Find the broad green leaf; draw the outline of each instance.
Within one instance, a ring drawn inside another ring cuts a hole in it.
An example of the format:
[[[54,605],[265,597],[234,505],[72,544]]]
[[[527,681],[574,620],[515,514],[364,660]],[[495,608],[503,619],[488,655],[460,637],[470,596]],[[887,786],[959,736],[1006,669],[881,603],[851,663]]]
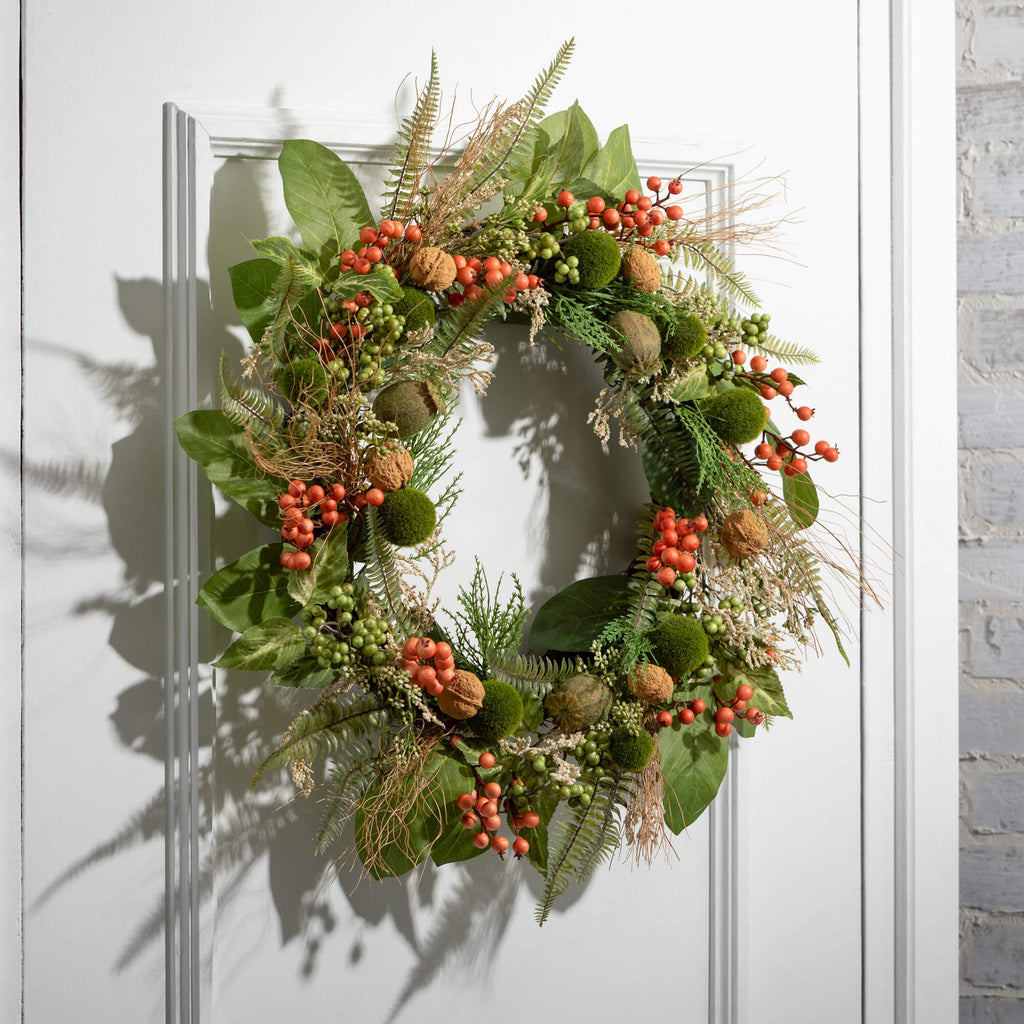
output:
[[[196,602],[206,609],[222,624],[236,632],[242,633],[251,626],[272,617],[293,617],[300,609],[289,593],[290,573],[281,568],[279,560],[284,546],[280,543],[260,546],[248,552],[213,575],[203,586]]]
[[[351,271],[342,274],[334,284],[331,290],[343,300],[352,299],[363,290],[367,291],[382,302],[399,302],[402,298],[402,290],[391,268],[377,263],[368,273],[361,275]]]
[[[540,816],[539,824],[531,829],[524,829],[521,834],[531,845],[525,857],[536,869],[540,874],[545,875],[547,870],[549,844],[548,839],[548,832],[552,816],[559,805],[559,797],[543,793],[532,798],[531,803]]]
[[[705,366],[695,366],[686,372],[680,382],[674,390],[672,396],[674,400],[678,402],[699,400],[706,397],[710,392],[710,387]]]
[[[287,572],[287,591],[299,604],[320,603],[327,599],[330,588],[343,585],[347,579],[349,564],[346,542],[348,528],[340,523],[330,530],[325,537],[318,538],[309,550],[312,561],[309,569]]]
[[[524,713],[520,728],[529,732],[533,732],[539,729],[545,717],[544,701],[534,693],[522,693]]]
[[[234,499],[263,523],[273,527],[280,526],[277,496],[287,488],[287,481],[265,475],[256,464],[246,442],[243,428],[233,423],[219,410],[198,410],[182,415],[174,423],[179,443],[186,453],[202,467],[209,480],[223,492]]]
[[[608,625],[626,610],[631,592],[629,577],[610,575],[576,581],[547,601],[537,612],[530,630],[529,643],[536,648],[570,652],[587,651]]]
[[[274,617],[246,629],[213,665],[222,668],[252,670],[273,670],[296,659],[305,650],[305,641],[302,636],[300,627],[289,619],[282,617]]]
[[[729,700],[733,699],[737,687],[744,684],[751,686],[754,692],[748,703],[748,707],[755,707],[770,718],[780,716],[792,719],[792,714],[786,701],[782,685],[777,673],[771,667],[751,668],[744,666],[737,667],[726,664],[722,686],[726,686],[730,693]]]
[[[575,101],[568,109],[551,114],[539,123],[538,128],[546,134],[548,141],[545,151],[545,164],[550,170],[550,179],[554,184],[564,185],[579,177],[584,166],[589,163],[600,148],[599,139],[594,125]]]
[[[677,835],[685,828],[694,823],[718,792],[727,767],[728,757],[728,743],[714,732],[714,722],[710,712],[704,712],[688,725],[677,724],[659,731],[658,737],[664,784],[665,820],[670,829]]]
[[[262,256],[273,260],[280,266],[291,267],[297,283],[304,284],[310,288],[319,287],[322,282],[322,274],[315,254],[298,248],[288,238],[275,236],[251,242],[252,247]]]
[[[321,690],[333,684],[338,678],[338,671],[334,669],[321,669],[312,658],[300,657],[295,660],[278,668],[266,681],[265,685],[292,688],[303,688]]]
[[[470,792],[475,786],[475,780],[471,770],[452,756],[434,755],[441,762],[434,784],[438,806],[445,808],[437,840],[430,847],[430,858],[438,865],[470,859],[485,851],[477,849],[471,841],[475,830],[465,828],[461,822],[462,813],[454,803],[460,794]]]
[[[364,194],[354,174],[337,155],[318,143],[308,140],[289,140],[284,143],[278,162],[283,184],[286,205],[302,236],[304,247],[316,253],[322,264],[331,261],[340,252],[354,243],[361,228],[374,222]]]
[[[233,297],[240,319],[254,341],[259,342],[268,326],[273,322],[281,307],[281,298],[278,294],[278,282],[281,275],[281,267],[272,259],[258,258],[246,261],[229,268]]]
[[[808,472],[791,477],[782,472],[783,494],[790,516],[798,528],[807,528],[815,522],[819,509],[819,502],[817,490]]]
[[[595,182],[601,190],[621,200],[629,189],[642,189],[638,171],[632,151],[628,125],[623,125],[611,131],[605,144],[584,167],[583,176]]]

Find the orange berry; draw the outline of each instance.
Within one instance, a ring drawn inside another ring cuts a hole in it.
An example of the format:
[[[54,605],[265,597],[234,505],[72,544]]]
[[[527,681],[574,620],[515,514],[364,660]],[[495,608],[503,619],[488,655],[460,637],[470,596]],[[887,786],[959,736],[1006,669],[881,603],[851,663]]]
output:
[[[495,759],[493,754],[489,752],[483,752],[479,758],[479,766],[483,768],[489,768],[493,767],[495,763]]]
[[[527,853],[530,847],[528,841],[522,837],[517,837],[513,843],[512,846],[514,852],[517,857],[521,857]]]
[[[539,814],[535,811],[526,811],[522,816],[523,828],[532,828],[539,824],[540,818]]]
[[[489,782],[484,788],[484,794],[491,800],[497,800],[501,794],[501,785],[495,782]]]
[[[750,360],[750,368],[756,372],[763,372],[767,366],[767,361],[765,357],[757,355]]]
[[[483,818],[483,824],[491,833],[501,827],[501,819],[500,815],[494,814],[494,815]]]
[[[491,846],[497,853],[505,853],[509,848],[509,841],[507,837],[503,836],[494,836],[491,841]]]
[[[427,636],[418,640],[416,650],[417,656],[422,659],[426,660],[434,657],[436,653],[436,645],[434,641]]]
[[[474,835],[472,842],[477,849],[486,849],[490,844],[490,836],[485,832],[480,832]]]

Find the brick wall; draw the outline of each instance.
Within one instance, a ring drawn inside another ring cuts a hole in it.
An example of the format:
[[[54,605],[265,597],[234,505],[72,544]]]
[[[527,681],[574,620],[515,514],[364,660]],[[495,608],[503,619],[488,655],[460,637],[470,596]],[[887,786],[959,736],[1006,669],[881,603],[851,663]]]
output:
[[[960,622],[961,630],[960,741],[961,759],[961,1022],[1024,1022],[1024,1],[958,0],[958,146],[960,166],[959,271]]]

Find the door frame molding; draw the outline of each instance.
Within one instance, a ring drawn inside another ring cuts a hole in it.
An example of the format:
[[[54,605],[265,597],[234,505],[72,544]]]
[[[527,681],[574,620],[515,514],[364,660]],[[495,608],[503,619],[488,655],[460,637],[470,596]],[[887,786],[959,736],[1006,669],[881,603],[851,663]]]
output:
[[[861,379],[861,445],[873,457],[862,460],[861,492],[879,499],[860,508],[866,527],[902,555],[892,584],[892,616],[862,616],[862,864],[863,1020],[907,1024],[953,1024],[957,1013],[958,918],[956,504],[956,442],[954,417],[915,420],[916,411],[936,408],[935,396],[955,395],[956,350],[955,305],[954,18],[931,0],[862,0],[859,6]],[[198,1023],[201,997],[198,881],[202,835],[197,784],[199,667],[196,660],[198,557],[194,531],[181,528],[195,505],[196,472],[175,444],[169,422],[166,451],[168,588],[167,677],[168,804],[167,809],[167,1020],[173,1024]],[[169,103],[165,109],[165,266],[169,419],[195,406],[196,164],[209,156],[270,156],[290,115],[226,109],[187,112]],[[711,947],[712,1022],[740,1024],[736,947],[729,934],[735,900],[736,872],[721,871],[714,882]],[[381,139],[381,125],[297,118],[306,130],[345,157],[367,161],[367,147]],[[712,841],[735,845],[733,814],[724,803],[715,816]],[[933,508],[933,493],[949,495],[944,507]],[[888,65],[889,79],[876,75]]]

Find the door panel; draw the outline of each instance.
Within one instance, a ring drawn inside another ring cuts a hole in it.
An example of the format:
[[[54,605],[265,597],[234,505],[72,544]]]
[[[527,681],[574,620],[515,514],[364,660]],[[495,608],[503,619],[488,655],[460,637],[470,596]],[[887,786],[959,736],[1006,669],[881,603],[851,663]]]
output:
[[[160,533],[168,405],[196,369],[195,399],[205,397],[220,348],[239,350],[225,267],[247,255],[243,239],[286,230],[267,143],[303,131],[367,161],[405,69],[426,69],[426,38],[387,42],[387,58],[365,74],[310,57],[311,25],[349,25],[330,50],[380,44],[374,15],[323,5],[283,28],[277,6],[226,0],[213,11],[185,2],[169,25],[155,9],[137,8],[129,21],[108,12],[28,5],[28,66],[65,54],[57,81],[30,77],[27,104],[29,178],[26,182],[26,516],[52,528],[29,534],[26,570],[26,1020],[125,1019],[164,1019],[164,765],[181,739],[187,771],[172,827],[195,826],[171,861],[172,875],[195,887],[192,902],[173,892],[170,907],[187,905],[197,927],[184,941],[204,970],[176,1003],[216,1022],[269,1018],[269,1011],[363,1019],[472,1018],[514,979],[530,978],[530,1012],[552,1016],[570,990],[591,1020],[614,1020],[641,995],[650,1011],[684,1020],[780,1021],[860,1018],[860,733],[857,641],[849,644],[853,668],[829,654],[788,684],[796,720],[742,745],[728,779],[730,801],[676,842],[679,861],[647,871],[603,871],[539,933],[532,921],[530,880],[511,863],[445,869],[413,885],[316,887],[322,867],[307,854],[311,810],[245,796],[253,759],[295,710],[287,695],[256,693],[238,673],[217,680],[216,701],[200,665],[224,639],[198,618],[179,636],[197,688],[181,722],[164,718],[166,617],[183,613],[189,602],[161,592],[168,553]],[[446,24],[440,55],[445,82],[508,95],[524,90],[561,37],[577,29],[577,58],[551,109],[579,98],[603,134],[626,120],[649,168],[671,173],[713,156],[717,175],[786,172],[787,199],[802,213],[782,234],[792,259],[746,259],[781,335],[819,350],[825,365],[810,375],[824,433],[844,450],[828,485],[839,494],[858,492],[857,5],[796,3],[785,17],[747,0],[688,14],[666,88],[644,78],[642,96],[609,73],[608,30],[596,12],[579,28],[568,4],[549,4],[545,45],[510,38],[500,50],[479,44],[499,23]],[[604,559],[616,565],[633,529],[620,497],[637,465],[617,449],[605,455],[585,424],[596,381],[571,350],[522,352],[511,330],[496,329],[500,376],[487,400],[466,399],[460,453],[470,486],[460,508],[458,580],[478,550],[492,567],[518,571],[537,598]],[[159,198],[166,187],[193,218],[195,249],[182,253],[179,284],[195,283],[196,358],[163,346]],[[238,514],[171,478],[183,515],[170,505],[176,536],[203,570],[252,545]],[[192,164],[176,179],[160,180],[159,107],[171,98],[198,118]],[[56,255],[53,225],[88,249],[69,278]],[[585,506],[593,513],[579,536],[565,529],[565,509]],[[501,465],[506,494],[494,502],[486,467]],[[388,17],[408,23],[423,9],[399,2]],[[541,426],[550,447],[519,461]],[[537,408],[523,410],[523,390],[537,391]],[[264,103],[267,117],[237,112]],[[779,199],[767,216],[792,209]]]

